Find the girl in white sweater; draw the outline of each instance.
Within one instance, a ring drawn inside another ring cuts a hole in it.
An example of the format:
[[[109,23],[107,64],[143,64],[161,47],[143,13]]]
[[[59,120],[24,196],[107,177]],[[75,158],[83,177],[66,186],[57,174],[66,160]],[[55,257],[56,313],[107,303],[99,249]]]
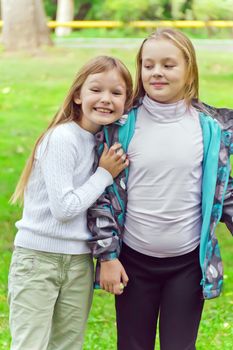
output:
[[[106,145],[97,170],[93,173],[95,138],[94,134],[104,125],[112,123],[119,119],[130,105],[132,92],[132,80],[129,72],[122,62],[112,57],[101,56],[92,60],[82,67],[74,81],[62,106],[46,130],[37,141],[13,195],[12,202],[24,199],[23,217],[16,224],[18,231],[15,238],[15,247],[10,268],[9,283],[10,325],[12,339],[11,350],[78,350],[82,348],[84,330],[92,299],[93,289],[93,264],[87,240],[91,237],[86,224],[86,211],[91,206],[122,170],[129,165],[119,143],[108,149]]]

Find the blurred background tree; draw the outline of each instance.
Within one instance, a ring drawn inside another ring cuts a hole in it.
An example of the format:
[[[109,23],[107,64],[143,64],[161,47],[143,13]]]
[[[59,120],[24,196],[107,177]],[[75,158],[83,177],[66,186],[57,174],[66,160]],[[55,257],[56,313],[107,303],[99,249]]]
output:
[[[45,14],[42,1],[40,0],[22,0],[18,1],[10,0],[1,0],[2,20],[3,18],[4,24],[2,34],[2,41],[4,46],[6,50],[11,51],[15,51],[24,49],[28,49],[33,50],[38,48],[43,45],[51,45],[52,43],[49,36],[49,31],[47,26]]]
[[[102,11],[103,0],[72,0],[74,8],[74,19],[77,20],[82,20],[87,19],[88,14],[92,8],[96,6],[97,4],[101,11]],[[45,10],[47,15],[49,19],[55,20],[56,18],[57,8],[59,1],[60,0],[43,0]],[[71,0],[64,0],[64,2],[68,2]],[[91,19],[96,19],[95,16]]]
[[[233,5],[232,0],[130,0],[22,0],[18,1],[10,0],[0,0],[2,7],[2,15],[4,23],[2,37],[2,41],[6,50],[34,49],[46,44],[47,45],[51,44],[49,33],[46,23],[48,19],[56,20],[60,22],[65,22],[75,20],[118,20],[126,23],[125,27],[117,32],[119,36],[137,36],[139,30],[127,27],[127,22],[138,20],[177,20],[182,19],[211,20],[231,20],[233,17]],[[57,36],[69,35],[73,29],[65,27],[58,27],[55,31]],[[217,33],[219,29],[208,27],[206,32],[210,35]],[[206,30],[205,28],[200,30],[189,30],[189,33],[196,33],[201,36]],[[98,31],[95,29],[91,32],[94,37]],[[105,36],[109,36],[109,31],[104,29]],[[230,31],[228,28],[228,36]]]
[[[68,22],[73,20],[74,18],[74,0],[58,0],[57,2],[56,21],[59,22]],[[69,27],[56,27],[55,32],[57,36],[63,36],[68,35],[71,33],[72,29]]]
[[[200,20],[217,19],[227,19],[231,20],[233,17],[233,5],[232,0],[151,0],[73,0],[74,6],[74,18],[78,20],[86,19],[99,20],[120,20],[124,21],[141,20],[154,20],[159,19],[163,20],[168,19],[196,19]],[[52,19],[56,19],[56,10],[58,0],[43,0],[48,17]],[[69,0],[62,0],[68,2]]]
[[[233,19],[233,1],[231,0],[220,0],[222,1],[216,0],[193,0],[192,8],[193,16],[194,18],[202,20],[216,20],[220,19],[231,20]]]

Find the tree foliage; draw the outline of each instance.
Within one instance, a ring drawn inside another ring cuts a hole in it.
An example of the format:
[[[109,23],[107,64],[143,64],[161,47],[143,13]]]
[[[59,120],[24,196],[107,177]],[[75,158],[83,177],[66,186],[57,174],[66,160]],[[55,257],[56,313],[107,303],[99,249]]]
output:
[[[170,19],[198,19],[202,20],[215,19],[233,19],[233,8],[232,0],[74,0],[74,5],[75,19],[104,20],[119,20],[127,22],[127,21],[140,20],[154,20],[159,19],[163,20]],[[48,17],[55,19],[56,13],[57,0],[43,0],[46,12]]]
[[[86,19],[90,10],[93,14],[92,8],[96,6],[98,4],[101,8],[101,4],[104,2],[101,0],[74,0],[74,14],[75,12],[74,18],[77,20],[81,20]],[[46,12],[48,17],[54,20],[55,20],[56,16],[57,6],[58,0],[43,0],[45,9]]]
[[[203,20],[216,20],[221,19],[232,20],[233,18],[233,4],[232,0],[220,0],[222,1],[216,0],[193,0],[193,4],[192,8],[195,18]]]
[[[56,16],[57,2],[57,0],[43,0],[45,11],[48,17],[49,18],[55,20]]]

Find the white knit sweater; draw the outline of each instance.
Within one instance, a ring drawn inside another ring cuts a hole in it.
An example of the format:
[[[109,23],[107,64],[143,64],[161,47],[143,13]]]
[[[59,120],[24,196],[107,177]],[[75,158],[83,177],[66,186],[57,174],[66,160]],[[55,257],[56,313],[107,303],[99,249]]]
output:
[[[83,129],[74,122],[69,122],[58,126],[48,133],[39,146],[36,153],[34,165],[24,197],[24,207],[22,219],[15,224],[18,229],[15,240],[15,245],[26,248],[43,251],[50,252],[70,254],[81,254],[90,252],[86,242],[90,235],[87,227],[86,218],[87,209],[93,204],[102,193],[113,181],[111,174],[99,166],[94,175],[92,170],[94,158],[94,149],[95,143],[93,134]]]

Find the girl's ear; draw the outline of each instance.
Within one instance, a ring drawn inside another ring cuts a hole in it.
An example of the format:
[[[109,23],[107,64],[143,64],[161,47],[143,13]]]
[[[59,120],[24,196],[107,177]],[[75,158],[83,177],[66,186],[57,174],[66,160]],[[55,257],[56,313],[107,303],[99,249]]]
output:
[[[74,97],[74,102],[79,105],[81,105],[82,102],[81,99],[77,96]]]

